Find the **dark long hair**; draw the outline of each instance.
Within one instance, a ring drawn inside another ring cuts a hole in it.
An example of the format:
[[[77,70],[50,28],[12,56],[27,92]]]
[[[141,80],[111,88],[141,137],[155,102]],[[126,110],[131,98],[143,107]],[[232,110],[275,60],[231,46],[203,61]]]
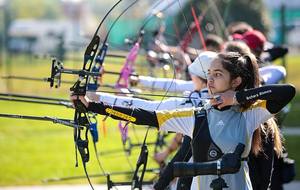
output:
[[[236,91],[240,91],[242,90],[254,88],[259,86],[259,80],[258,65],[255,56],[251,53],[243,55],[237,52],[225,52],[227,53],[222,53],[218,54],[218,57],[221,61],[221,63],[225,70],[227,70],[230,74],[230,79],[232,80],[240,76],[242,80],[240,85],[236,88]],[[252,103],[252,102],[244,104],[241,104],[241,107],[246,108],[248,108]]]

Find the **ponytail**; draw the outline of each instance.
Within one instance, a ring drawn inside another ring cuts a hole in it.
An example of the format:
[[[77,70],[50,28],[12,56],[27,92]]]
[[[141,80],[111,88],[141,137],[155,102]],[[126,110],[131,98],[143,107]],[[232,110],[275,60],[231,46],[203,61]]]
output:
[[[254,55],[250,53],[251,54],[246,54],[240,57],[237,61],[237,65],[240,66],[240,71],[239,75],[242,79],[242,83],[236,88],[236,90],[240,90],[253,88],[258,87],[259,83],[259,79],[258,66],[256,59]]]
[[[242,55],[236,52],[229,52],[225,53],[221,53],[217,56],[219,57],[224,68],[228,71],[230,75],[230,79],[232,80],[238,77],[240,77],[242,80],[240,85],[236,87],[236,91],[241,91],[241,90],[254,88],[259,86],[259,81],[258,66],[257,61],[255,57],[252,53],[247,53],[249,54]],[[254,102],[249,102],[245,104],[241,104],[242,108],[246,109]]]

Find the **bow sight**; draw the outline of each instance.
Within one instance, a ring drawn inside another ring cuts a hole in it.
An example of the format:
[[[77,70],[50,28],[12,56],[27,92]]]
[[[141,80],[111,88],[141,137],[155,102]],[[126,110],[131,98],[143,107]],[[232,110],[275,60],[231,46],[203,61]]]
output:
[[[100,68],[97,70],[92,70],[92,72],[87,71],[83,70],[65,69],[62,62],[59,60],[55,58],[52,58],[51,73],[50,77],[46,79],[39,79],[35,78],[31,80],[37,80],[41,81],[41,80],[45,81],[50,82],[50,87],[56,86],[55,87],[55,88],[59,88],[62,82],[65,83],[70,83],[74,84],[73,82],[69,81],[62,81],[61,78],[61,74],[63,73],[68,74],[79,75],[83,80],[83,76],[101,77],[102,73],[100,72]],[[105,69],[105,74],[120,75],[120,73],[111,71],[106,71]],[[128,75],[137,77],[138,75],[139,74],[131,73]],[[82,89],[79,91],[83,93],[85,92],[84,89]],[[100,58],[97,56],[95,60],[98,61]],[[8,77],[11,78],[12,78],[12,76]],[[103,59],[104,58],[100,59],[103,60]],[[99,56],[102,57],[104,56]]]
[[[84,76],[99,76],[102,74],[98,72],[91,72],[84,70],[65,69],[64,70],[63,63],[59,60],[58,60],[55,58],[53,58],[52,61],[51,71],[51,75],[47,80],[49,83],[50,81],[50,87],[53,87],[55,83],[55,88],[56,88],[60,87],[61,81],[61,74],[63,73],[68,74],[79,75],[79,81],[83,80],[84,78]],[[78,88],[80,96],[81,94],[85,94],[85,89],[81,88]],[[75,84],[77,85],[78,80]],[[72,86],[75,87],[75,86],[76,85]]]

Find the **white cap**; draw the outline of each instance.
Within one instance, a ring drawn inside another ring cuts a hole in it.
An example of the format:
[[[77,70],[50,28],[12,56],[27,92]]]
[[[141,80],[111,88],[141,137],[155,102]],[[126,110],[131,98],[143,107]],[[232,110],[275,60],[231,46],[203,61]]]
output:
[[[200,53],[198,57],[193,61],[193,63],[188,66],[188,70],[191,75],[195,75],[200,77],[204,79],[208,78],[207,77],[208,70],[212,62],[217,56],[218,54],[214,52],[210,51],[205,51],[201,53]]]

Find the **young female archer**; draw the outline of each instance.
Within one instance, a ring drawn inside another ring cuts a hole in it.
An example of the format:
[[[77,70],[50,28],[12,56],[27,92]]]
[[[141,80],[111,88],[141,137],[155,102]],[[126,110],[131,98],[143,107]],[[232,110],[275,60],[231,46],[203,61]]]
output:
[[[243,143],[246,147],[241,157],[246,158],[250,151],[253,132],[264,122],[288,103],[295,96],[295,88],[289,84],[279,85],[268,85],[261,87],[257,87],[259,82],[258,75],[258,69],[255,57],[251,54],[242,56],[237,53],[230,52],[218,54],[218,56],[212,63],[208,71],[208,85],[211,96],[219,95],[219,98],[210,100],[210,106],[181,109],[169,111],[150,111],[138,108],[128,108],[106,105],[102,102],[89,102],[82,96],[72,96],[71,99],[80,99],[89,111],[95,112],[104,115],[108,115],[116,119],[129,121],[141,125],[148,125],[153,126],[161,130],[179,132],[192,137],[193,159],[194,162],[206,162],[220,159],[223,154],[233,152],[239,143]],[[252,189],[249,177],[247,162],[243,161],[240,170],[234,174],[226,174],[222,176],[231,189]],[[211,175],[198,176],[193,178],[191,189],[209,189],[210,182],[218,176]],[[197,132],[194,131],[196,125],[202,128],[197,127]],[[283,96],[281,91],[285,91]]]

